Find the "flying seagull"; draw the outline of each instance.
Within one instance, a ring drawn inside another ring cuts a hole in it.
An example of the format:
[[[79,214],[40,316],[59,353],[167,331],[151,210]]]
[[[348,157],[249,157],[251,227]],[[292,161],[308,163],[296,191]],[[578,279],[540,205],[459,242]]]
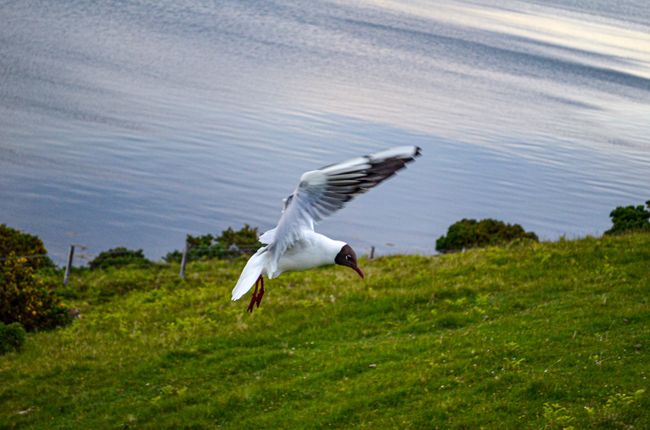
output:
[[[420,155],[420,148],[415,146],[400,146],[365,156],[359,157],[304,173],[295,191],[285,199],[282,214],[276,227],[262,234],[259,239],[263,246],[248,260],[232,293],[232,300],[238,300],[256,285],[247,311],[252,312],[256,304],[258,308],[264,294],[264,275],[272,279],[287,271],[300,271],[320,266],[334,264],[350,267],[363,279],[364,274],[357,264],[357,258],[353,249],[345,242],[331,239],[314,231],[314,225],[318,222],[342,208],[346,202],[376,186],[393,175]]]

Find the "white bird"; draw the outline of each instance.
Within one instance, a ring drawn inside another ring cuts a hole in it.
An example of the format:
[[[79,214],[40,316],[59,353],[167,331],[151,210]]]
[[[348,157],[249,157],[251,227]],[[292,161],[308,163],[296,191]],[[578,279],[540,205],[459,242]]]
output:
[[[259,239],[263,246],[248,260],[232,293],[232,300],[238,300],[255,285],[255,289],[247,310],[252,313],[255,303],[258,308],[264,294],[264,275],[272,279],[287,271],[300,271],[319,266],[334,264],[350,267],[363,279],[364,275],[358,266],[355,252],[347,243],[329,238],[314,231],[314,224],[342,208],[346,202],[376,186],[397,172],[420,155],[420,148],[415,146],[404,146],[393,148],[363,157],[359,157],[304,173],[295,191],[284,200],[284,207],[277,226],[261,235]]]

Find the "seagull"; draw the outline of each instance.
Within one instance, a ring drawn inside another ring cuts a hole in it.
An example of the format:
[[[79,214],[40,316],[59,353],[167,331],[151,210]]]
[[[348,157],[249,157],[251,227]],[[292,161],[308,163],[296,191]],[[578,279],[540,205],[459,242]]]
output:
[[[264,276],[272,279],[287,271],[301,271],[320,266],[335,264],[351,268],[363,279],[365,273],[358,267],[356,254],[350,245],[342,241],[332,239],[313,230],[315,224],[344,207],[346,202],[376,186],[392,176],[421,154],[421,149],[416,146],[400,146],[365,156],[326,166],[320,169],[304,172],[294,192],[283,201],[283,210],[277,226],[261,235],[259,240],[263,245],[247,262],[232,292],[232,301],[238,300],[255,285],[255,289],[251,298],[247,311],[252,312],[255,306],[259,307],[264,293]]]

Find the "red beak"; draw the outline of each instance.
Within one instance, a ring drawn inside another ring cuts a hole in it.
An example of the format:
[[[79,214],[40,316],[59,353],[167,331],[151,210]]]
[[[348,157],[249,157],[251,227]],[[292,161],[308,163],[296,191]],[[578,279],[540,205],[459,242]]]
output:
[[[353,267],[353,268],[359,275],[363,280],[364,278],[364,274],[362,270],[357,266]]]

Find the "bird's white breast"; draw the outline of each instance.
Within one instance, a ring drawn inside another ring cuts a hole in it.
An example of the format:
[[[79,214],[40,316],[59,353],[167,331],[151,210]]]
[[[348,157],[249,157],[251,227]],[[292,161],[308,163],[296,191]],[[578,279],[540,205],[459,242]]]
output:
[[[334,264],[336,256],[345,244],[345,242],[333,240],[323,235],[314,232],[304,236],[302,240],[298,241],[281,256],[278,262],[277,272],[271,277],[276,277],[281,273],[287,271],[301,271],[320,266]]]

